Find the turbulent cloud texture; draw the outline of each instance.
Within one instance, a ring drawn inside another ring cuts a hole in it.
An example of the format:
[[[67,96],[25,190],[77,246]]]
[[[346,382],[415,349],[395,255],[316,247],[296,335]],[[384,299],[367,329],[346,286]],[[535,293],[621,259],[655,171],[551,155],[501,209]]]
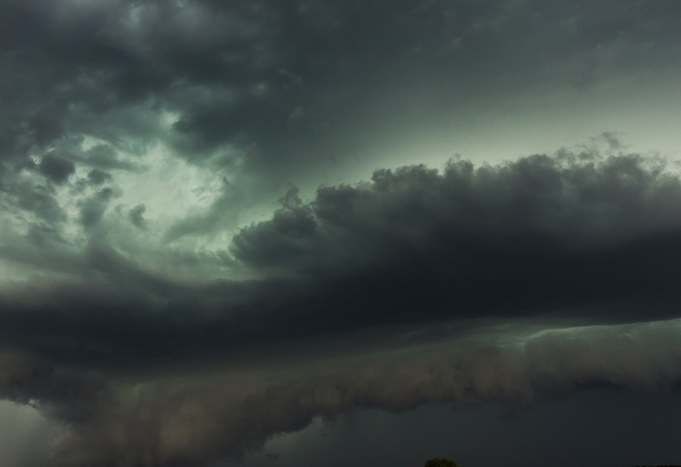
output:
[[[376,172],[371,182],[320,188],[312,202],[303,202],[291,188],[272,218],[241,229],[230,246],[233,260],[261,278],[244,281],[213,281],[196,287],[152,276],[104,245],[91,246],[83,263],[91,272],[76,283],[37,288],[29,300],[22,287],[7,296],[1,317],[3,341],[16,352],[2,356],[2,394],[13,401],[35,404],[48,416],[69,422],[69,431],[54,442],[59,465],[198,465],[224,456],[241,457],[246,450],[259,448],[274,434],[299,430],[319,416],[328,418],[359,407],[401,411],[429,402],[469,403],[483,401],[531,402],[592,385],[607,384],[647,390],[676,390],[681,376],[681,352],[677,321],[557,330],[528,336],[529,331],[488,333],[485,317],[539,316],[548,330],[557,319],[585,322],[637,321],[674,315],[677,300],[679,209],[681,205],[681,183],[661,160],[637,155],[602,156],[561,152],[552,157],[539,155],[496,166],[475,167],[467,161],[453,161],[441,172],[419,166]],[[322,332],[345,348],[352,340],[365,357],[350,357],[332,346],[320,347],[318,362],[296,356],[291,339],[307,338],[310,350],[321,345],[312,338]],[[211,358],[210,368],[188,378],[179,369],[183,363]],[[237,357],[254,365],[229,370],[220,365]],[[408,338],[406,322],[425,330],[425,336]],[[476,317],[469,331],[445,324]],[[276,363],[264,348],[291,357]],[[265,372],[285,362],[290,369]],[[152,370],[148,377],[130,376]]]
[[[443,344],[374,355],[358,361],[334,361],[336,368],[295,369],[281,380],[269,381],[261,375],[215,372],[207,376],[194,375],[191,379],[166,379],[136,384],[111,382],[105,386],[92,378],[76,378],[49,372],[25,356],[3,355],[3,394],[15,400],[40,398],[39,406],[47,415],[71,422],[69,430],[54,441],[55,454],[60,466],[101,465],[196,465],[228,455],[241,457],[246,449],[259,448],[272,435],[302,429],[316,417],[332,418],[343,412],[362,407],[398,411],[408,410],[424,403],[449,402],[456,404],[490,401],[526,403],[573,392],[577,388],[605,384],[651,391],[677,390],[681,377],[681,340],[678,321],[660,323],[578,328],[544,332],[539,335],[519,336],[504,345],[490,345],[480,341],[474,345]]]
[[[583,318],[622,321],[674,317],[678,271],[681,191],[680,179],[659,160],[638,155],[610,155],[561,153],[555,156],[533,156],[506,164],[476,168],[467,161],[452,161],[442,173],[420,166],[376,172],[371,182],[320,188],[312,202],[302,202],[291,188],[271,218],[244,228],[236,234],[223,261],[253,278],[246,280],[213,279],[199,283],[148,270],[147,266],[100,238],[92,240],[82,253],[65,250],[61,271],[74,267],[71,280],[50,279],[31,283],[31,293],[20,283],[7,290],[1,317],[3,339],[55,357],[62,354],[74,359],[107,356],[114,360],[234,348],[256,342],[399,323],[488,316],[511,317],[553,312]],[[80,221],[94,229],[112,194],[103,189],[81,205]],[[132,229],[146,226],[139,207],[128,213]]]
[[[193,467],[245,456],[279,434],[300,430],[317,418],[331,419],[357,409],[407,410],[427,403],[534,403],[600,384],[676,394],[681,373],[678,314],[681,255],[681,179],[679,175],[677,114],[681,7],[673,0],[538,1],[532,0],[148,0],[0,0],[0,398],[40,410],[61,432],[52,445],[56,467]]]

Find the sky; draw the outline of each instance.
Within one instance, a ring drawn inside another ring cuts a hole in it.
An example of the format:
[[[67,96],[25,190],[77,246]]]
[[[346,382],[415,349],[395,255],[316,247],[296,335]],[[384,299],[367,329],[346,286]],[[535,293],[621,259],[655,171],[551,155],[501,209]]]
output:
[[[681,1],[665,0],[0,0],[0,464],[12,467],[205,467],[420,466],[430,457],[451,457],[463,467],[620,466],[681,463],[681,291],[681,120]]]

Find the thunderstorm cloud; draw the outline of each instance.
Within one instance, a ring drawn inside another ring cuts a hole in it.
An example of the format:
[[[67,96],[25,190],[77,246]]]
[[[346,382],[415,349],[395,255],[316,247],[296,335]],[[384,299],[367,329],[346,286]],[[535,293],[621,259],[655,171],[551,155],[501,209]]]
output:
[[[536,411],[542,423],[558,423],[552,403],[566,403],[583,426],[600,409],[624,393],[619,408],[641,427],[653,417],[640,408],[652,400],[661,405],[656,423],[673,439],[681,384],[681,139],[678,132],[681,3],[670,0],[0,0],[0,462],[19,467],[317,466],[310,449],[303,453],[294,448],[321,423],[331,431],[327,465],[346,465],[344,446],[360,428],[342,429],[374,411],[395,415],[384,429],[397,467],[406,467],[441,453],[426,451],[426,429],[406,440],[395,434],[410,418],[451,406],[453,420],[484,420],[485,410]],[[663,436],[635,447],[625,441],[629,428],[614,417],[604,419],[613,441],[576,460],[588,466],[678,462],[681,451]],[[497,458],[492,449],[450,454],[469,467],[505,462],[519,465],[568,465],[569,458],[525,424],[535,442],[504,451],[502,436],[491,434],[486,443],[499,446]],[[382,463],[370,449],[357,448],[354,465]],[[566,434],[561,449],[579,451]],[[428,445],[448,454],[449,444]]]

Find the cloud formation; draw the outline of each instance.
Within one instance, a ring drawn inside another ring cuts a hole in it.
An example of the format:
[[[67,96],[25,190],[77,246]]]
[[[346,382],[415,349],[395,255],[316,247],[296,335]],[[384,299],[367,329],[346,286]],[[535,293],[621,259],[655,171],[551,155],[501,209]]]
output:
[[[582,147],[556,151],[515,149],[566,136],[609,130],[638,129],[656,144],[672,146],[681,45],[679,3],[672,0],[539,2],[531,0],[256,0],[245,2],[152,0],[148,1],[0,0],[0,398],[36,408],[65,428],[53,446],[56,466],[200,466],[224,457],[238,459],[277,434],[299,430],[314,420],[364,408],[402,411],[430,402],[537,401],[601,384],[653,391],[677,391],[679,378],[678,287],[681,264],[681,179],[673,158],[629,148],[611,131]],[[432,167],[469,148],[485,148],[470,160],[456,156],[439,170]]]
[[[197,286],[154,275],[101,242],[92,243],[81,266],[90,272],[74,283],[47,283],[30,295],[21,287],[8,294],[0,316],[3,342],[15,352],[2,355],[2,397],[37,406],[50,417],[70,423],[68,431],[54,442],[57,465],[200,465],[225,456],[237,458],[261,446],[274,435],[303,429],[316,417],[330,418],[358,407],[402,411],[430,402],[472,403],[482,401],[530,402],[604,383],[643,390],[676,390],[681,374],[681,352],[677,321],[551,330],[556,319],[585,323],[633,322],[675,315],[679,219],[681,185],[678,176],[659,159],[635,155],[601,156],[592,152],[560,152],[552,157],[538,155],[491,167],[454,159],[442,172],[418,166],[376,172],[371,182],[320,188],[312,201],[303,202],[292,187],[270,219],[245,227],[235,236],[230,249],[234,262],[260,278],[241,281],[211,281]],[[489,333],[490,319],[536,316],[548,323],[531,331]],[[185,377],[183,364],[212,361],[207,370]],[[317,362],[296,353],[295,345],[320,350]],[[268,354],[291,356],[284,371]],[[82,211],[96,214],[101,192]],[[223,367],[226,361],[243,362],[241,367]],[[156,367],[148,377],[133,376]],[[350,356],[365,349],[362,359]]]
[[[538,155],[498,166],[475,167],[468,161],[453,161],[441,172],[421,166],[375,172],[371,183],[320,188],[312,201],[304,204],[291,189],[272,219],[247,227],[235,236],[230,249],[235,258],[258,271],[304,278],[325,291],[318,299],[320,312],[332,320],[336,311],[345,320],[363,320],[367,323],[438,316],[511,315],[551,310],[555,307],[579,307],[619,301],[647,301],[645,313],[654,313],[649,305],[675,302],[673,281],[678,248],[681,189],[677,176],[664,170],[660,162],[636,155],[624,155],[601,158],[591,153],[563,153],[553,157]]]
[[[234,349],[241,345],[377,326],[448,319],[527,316],[549,313],[605,321],[633,321],[674,316],[678,270],[681,187],[678,176],[659,159],[636,155],[601,156],[597,154],[562,152],[553,157],[538,155],[495,166],[475,167],[468,161],[452,161],[443,172],[418,166],[376,172],[371,182],[320,188],[313,200],[304,203],[291,188],[270,219],[247,226],[235,235],[228,251],[174,258],[192,268],[222,264],[245,275],[248,280],[188,280],[172,272],[157,272],[99,231],[82,253],[63,248],[46,257],[27,258],[45,266],[60,258],[51,268],[70,274],[70,280],[53,279],[31,283],[31,293],[19,282],[6,290],[1,318],[4,339],[54,356],[63,353],[84,358],[110,354],[113,359]],[[80,221],[89,229],[101,229],[103,212],[112,199],[112,191],[104,187],[80,204]],[[130,232],[145,232],[147,224],[140,206],[121,215]],[[83,340],[99,344],[78,349]],[[95,309],[104,320],[91,319]]]
[[[258,449],[273,435],[302,429],[318,416],[327,420],[358,407],[402,412],[424,403],[449,402],[455,405],[492,401],[524,404],[571,393],[577,389],[604,384],[649,391],[674,391],[681,381],[681,338],[677,321],[655,323],[562,329],[528,336],[517,335],[503,345],[478,342],[474,345],[450,343],[371,355],[352,361],[335,360],[333,366],[303,366],[278,379],[257,374],[222,373],[219,369],[207,374],[163,379],[136,384],[110,382],[105,386],[90,379],[76,379],[36,370],[35,364],[23,356],[3,356],[3,390],[7,396],[7,381],[12,380],[11,398],[38,399],[38,406],[49,416],[70,422],[69,430],[54,441],[54,454],[60,466],[203,465],[209,461],[227,456],[239,458],[249,449]]]

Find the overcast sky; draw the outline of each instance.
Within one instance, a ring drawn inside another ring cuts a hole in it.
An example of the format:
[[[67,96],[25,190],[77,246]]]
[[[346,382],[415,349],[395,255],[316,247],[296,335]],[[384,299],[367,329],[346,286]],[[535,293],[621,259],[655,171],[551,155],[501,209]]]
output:
[[[448,456],[466,467],[613,466],[681,463],[681,288],[681,86],[681,1],[657,0],[0,0],[0,464],[12,467],[204,467],[421,466],[429,457]]]

